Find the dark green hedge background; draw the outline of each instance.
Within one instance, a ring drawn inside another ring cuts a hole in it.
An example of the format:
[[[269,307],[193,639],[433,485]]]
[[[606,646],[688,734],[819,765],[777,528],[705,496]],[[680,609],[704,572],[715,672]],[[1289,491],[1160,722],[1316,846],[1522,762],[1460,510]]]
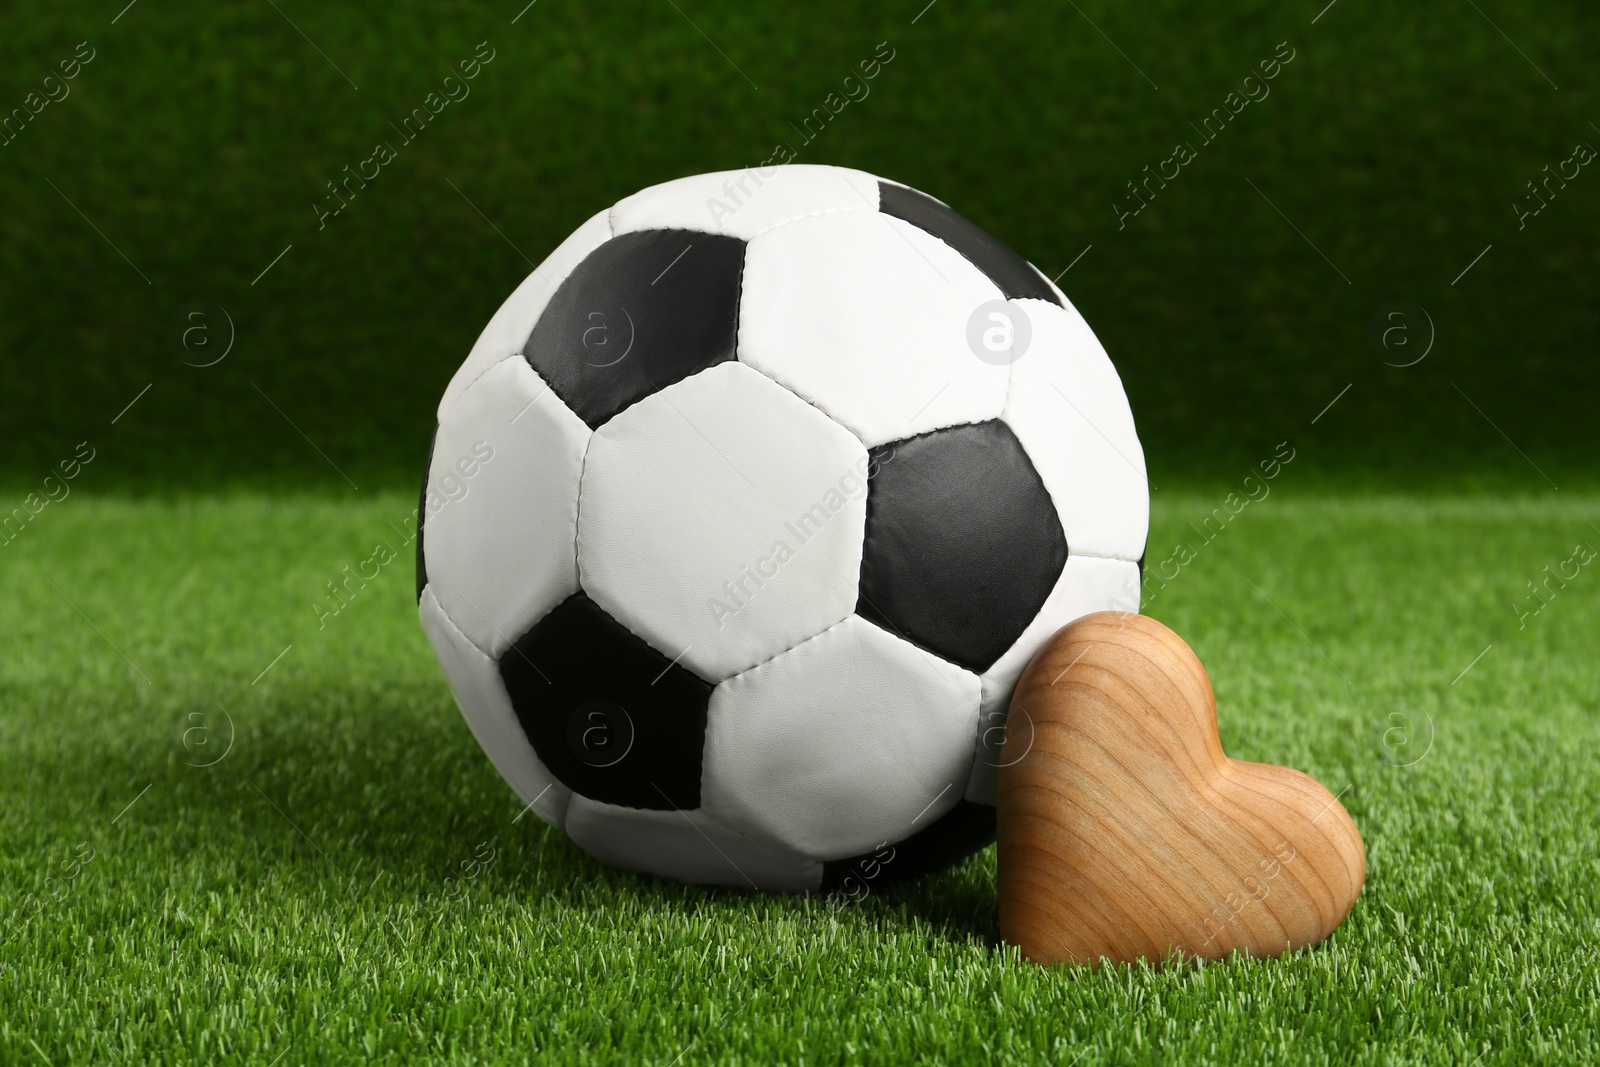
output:
[[[1600,298],[1595,289],[1600,167],[1589,163],[1521,227],[1513,204],[1582,142],[1600,146],[1594,60],[1600,26],[1588,4],[1486,0],[1381,6],[1362,0],[1279,3],[934,3],[755,4],[716,0],[534,5],[400,2],[329,6],[290,0],[205,4],[67,2],[8,14],[0,41],[0,109],[21,108],[83,41],[94,57],[1,151],[0,481],[23,489],[87,438],[98,456],[78,484],[136,491],[255,485],[348,488],[335,465],[364,490],[415,482],[439,393],[491,312],[535,263],[588,215],[638,188],[685,174],[754,164],[788,141],[800,161],[858,166],[919,187],[947,201],[1054,275],[1090,246],[1061,282],[1119,364],[1156,481],[1228,482],[1286,438],[1300,450],[1297,477],[1360,486],[1492,486],[1531,492],[1595,481]],[[1387,367],[1367,343],[1368,318],[1391,298],[1425,307],[1437,334],[1426,360],[1408,368]],[[196,299],[224,308],[237,329],[232,353],[211,368],[187,367],[167,335],[175,312]],[[414,143],[401,146],[393,127],[484,41],[495,57]],[[882,41],[896,58],[808,145],[793,130]],[[1296,56],[1211,144],[1192,129],[1283,42]],[[384,140],[399,156],[320,232],[312,204]],[[1122,230],[1113,206],[1182,139],[1199,155]],[[153,386],[113,427],[111,420],[147,383]],[[1310,422],[1347,383],[1352,389],[1313,426]]]

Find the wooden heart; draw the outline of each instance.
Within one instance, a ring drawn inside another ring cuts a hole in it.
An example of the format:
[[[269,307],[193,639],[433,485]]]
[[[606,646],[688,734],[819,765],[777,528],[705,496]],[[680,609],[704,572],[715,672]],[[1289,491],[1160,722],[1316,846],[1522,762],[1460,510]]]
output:
[[[1193,651],[1170,629],[1143,615],[1100,611],[1066,626],[1035,655],[1016,687],[1011,704],[998,784],[1000,934],[1036,963],[1162,960],[1178,957],[1222,958],[1237,949],[1263,957],[1317,943],[1331,934],[1349,912],[1365,879],[1365,852],[1355,824],[1338,800],[1313,778],[1286,767],[1229,759],[1220,744],[1212,685]]]

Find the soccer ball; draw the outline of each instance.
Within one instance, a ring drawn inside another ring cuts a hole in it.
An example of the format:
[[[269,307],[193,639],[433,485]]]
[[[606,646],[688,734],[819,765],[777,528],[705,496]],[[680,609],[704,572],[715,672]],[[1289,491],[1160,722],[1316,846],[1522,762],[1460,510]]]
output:
[[[853,169],[792,165],[689,177],[643,190],[586,221],[519,286],[494,315],[442,397],[419,510],[417,573],[420,620],[475,738],[524,804],[602,862],[678,881],[800,892],[912,875],[948,864],[994,840],[996,780],[1012,688],[1034,651],[1061,626],[1096,609],[1136,610],[1149,507],[1143,457],[1120,380],[1092,331],[1053,283],[1009,248],[932,197]]]

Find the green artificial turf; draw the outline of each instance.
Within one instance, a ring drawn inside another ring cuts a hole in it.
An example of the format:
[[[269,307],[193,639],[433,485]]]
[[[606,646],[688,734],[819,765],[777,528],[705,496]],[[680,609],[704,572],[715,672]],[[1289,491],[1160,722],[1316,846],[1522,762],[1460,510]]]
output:
[[[1600,536],[1596,274],[1600,173],[1587,163],[1531,218],[1528,184],[1600,138],[1599,24],[1580,0],[1374,7],[1354,0],[1094,3],[756,5],[720,0],[162,4],[66,0],[8,17],[0,41],[0,120],[24,108],[24,128],[0,134],[0,518],[0,941],[0,1062],[561,1062],[1582,1062],[1600,1059],[1596,884],[1599,571],[1589,564],[1544,604],[1528,588]],[[668,886],[603,869],[519,809],[461,723],[416,623],[404,535],[439,393],[493,310],[542,257],[590,214],[645,185],[768,159],[784,143],[800,162],[861,166],[941,197],[1059,279],[1118,365],[1157,488],[1148,565],[1149,610],[1190,640],[1212,673],[1230,754],[1303,767],[1340,794],[1367,838],[1370,882],[1331,943],[1288,960],[1149,970],[1038,970],[997,944],[992,850],[952,872],[845,905]],[[1284,437],[1300,458],[1211,540],[1205,520]],[[413,142],[394,128],[483,43],[494,55]],[[1213,142],[1195,128],[1285,44],[1295,55]],[[322,620],[325,589],[382,542],[400,551],[352,605]],[[885,42],[894,59],[812,139],[798,128]],[[313,205],[382,141],[398,155],[323,226]],[[1182,140],[1200,151],[1133,216],[1129,188]],[[47,74],[89,53],[62,98],[25,117]]]
[[[1600,547],[1600,499],[1590,496],[1404,498],[1313,495],[1285,482],[1206,541],[1195,529],[1221,496],[1156,492],[1151,560],[1186,538],[1194,555],[1149,606],[1191,642],[1211,672],[1230,754],[1302,767],[1340,794],[1366,839],[1369,881],[1346,924],[1324,945],[1278,961],[1235,961],[1172,970],[1037,968],[998,944],[993,849],[953,871],[848,904],[672,886],[605,869],[529,816],[474,746],[418,628],[405,552],[323,628],[316,615],[325,584],[385,543],[398,547],[412,497],[222,496],[133,501],[81,494],[50,507],[0,553],[0,908],[0,1060],[16,1063],[606,1062],[1459,1063],[1593,1062],[1600,1054],[1600,919],[1597,909],[1600,570],[1592,563],[1521,622],[1512,605],[1583,544]]]

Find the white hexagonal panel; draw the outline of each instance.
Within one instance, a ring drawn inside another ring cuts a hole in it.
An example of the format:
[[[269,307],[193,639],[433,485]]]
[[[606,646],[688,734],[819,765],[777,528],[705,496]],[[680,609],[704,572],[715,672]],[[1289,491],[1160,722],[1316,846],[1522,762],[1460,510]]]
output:
[[[1032,657],[1060,628],[1089,613],[1108,610],[1138,612],[1140,586],[1138,565],[1119,560],[1070,554],[1061,575],[1038,615],[1008,651],[982,675],[982,705],[978,722],[977,753],[965,792],[967,800],[994,805],[1003,742],[1008,729],[1008,711],[1014,687]],[[1025,731],[1030,729],[1025,717],[1013,727]]]
[[[751,168],[686,177],[648,188],[617,203],[610,215],[615,234],[655,228],[696,230],[748,239],[772,227],[807,216],[838,211],[876,211],[879,201],[878,178],[864,172],[831,166],[802,164]]]
[[[598,860],[625,870],[692,883],[781,892],[808,892],[821,886],[822,864],[772,843],[736,833],[698,810],[662,811],[625,808],[574,795],[567,812],[565,828],[573,841]]]
[[[957,803],[970,776],[980,693],[978,676],[919,649],[858,616],[852,616],[809,641],[716,687],[709,707],[701,805],[715,819],[739,831],[775,840],[792,850],[824,861],[866,853],[887,841],[899,841],[930,824]]]
[[[429,588],[424,590],[419,605],[419,617],[425,633],[438,658],[454,698],[473,735],[503,778],[539,817],[560,828],[572,793],[553,777],[535,753],[517,719],[499,674],[497,664],[482,652],[451,622]]]
[[[579,486],[590,431],[520,356],[494,365],[460,395],[439,424],[424,502],[423,541],[428,583],[448,616],[477,647],[495,658],[548,611],[578,589],[575,545]]]
[[[521,351],[553,293],[579,263],[612,236],[608,210],[593,216],[566,239],[518,286],[495,313],[481,333],[468,356],[449,383],[437,409],[441,422],[460,395],[489,368]]]
[[[1148,529],[1149,503],[1144,457],[1121,381],[1105,351],[1077,310],[1030,299],[1015,302],[1029,315],[1032,332],[1031,347],[1011,365],[1011,383],[1002,419],[1014,429],[1055,501],[1070,552],[1138,561],[1143,552]]]
[[[595,431],[585,462],[578,529],[579,565],[583,587],[601,607],[659,650],[709,681],[718,681],[793,647],[850,614],[856,599],[864,528],[866,451],[854,436],[784,388],[738,362],[719,364],[641,400]]]
[[[898,218],[877,213],[843,212],[819,215],[782,225],[752,239],[747,249],[738,343],[739,358],[800,394],[856,433],[869,447],[946,426],[995,418],[1004,406],[1009,368],[978,358],[969,342],[969,321],[983,304],[1002,299],[999,289],[963,256],[931,234]]]

